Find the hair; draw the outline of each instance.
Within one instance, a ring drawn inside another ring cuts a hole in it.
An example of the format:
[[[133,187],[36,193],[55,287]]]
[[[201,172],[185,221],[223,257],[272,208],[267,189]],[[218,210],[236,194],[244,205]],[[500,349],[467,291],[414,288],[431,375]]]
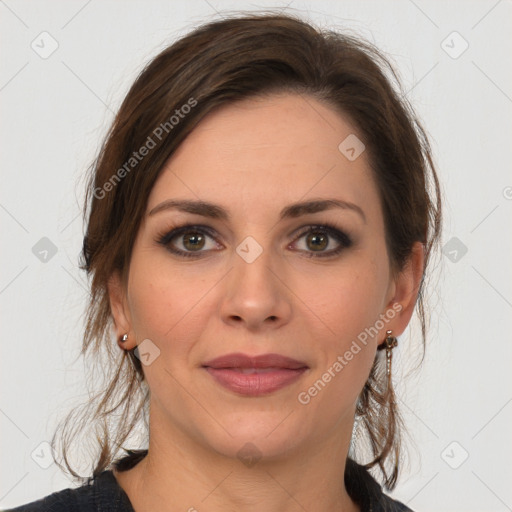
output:
[[[81,267],[90,279],[90,301],[88,305],[81,355],[91,352],[97,365],[100,353],[106,353],[108,360],[100,362],[105,383],[100,392],[90,398],[79,415],[73,410],[55,432],[52,442],[53,448],[61,427],[62,452],[67,470],[76,478],[80,479],[68,460],[67,450],[87,428],[94,429],[96,443],[94,451],[93,477],[113,465],[121,470],[127,468],[114,459],[141,419],[147,417],[149,392],[140,361],[134,351],[120,351],[115,341],[107,284],[109,277],[117,271],[126,283],[134,241],[147,205],[148,196],[164,165],[195,126],[213,109],[247,98],[282,93],[295,93],[318,100],[351,121],[364,143],[381,201],[390,266],[393,272],[400,272],[408,260],[415,242],[424,244],[425,263],[415,306],[420,320],[423,354],[427,327],[423,290],[430,255],[440,236],[441,222],[440,188],[427,135],[402,90],[397,73],[387,58],[372,44],[358,37],[315,27],[310,23],[291,15],[259,13],[231,17],[204,24],[167,47],[147,64],[130,88],[90,169],[83,214],[87,228],[83,242]],[[384,485],[390,490],[396,485],[401,454],[400,434],[402,425],[396,402],[387,387],[382,358],[376,358],[356,407],[356,419],[365,431],[364,441],[372,456],[365,466],[379,470]]]

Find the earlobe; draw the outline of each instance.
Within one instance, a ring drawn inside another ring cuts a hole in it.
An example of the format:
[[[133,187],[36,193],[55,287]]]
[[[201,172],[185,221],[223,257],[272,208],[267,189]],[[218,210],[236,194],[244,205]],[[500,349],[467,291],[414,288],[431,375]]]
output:
[[[395,292],[388,306],[397,309],[396,304],[400,304],[401,307],[393,326],[393,331],[396,337],[404,332],[413,314],[416,303],[424,269],[425,249],[424,244],[418,241],[414,243],[409,258],[404,267],[398,274],[395,280]]]
[[[130,333],[131,324],[126,299],[126,295],[119,271],[115,271],[108,280],[107,286],[109,298],[111,313],[116,331],[116,335],[118,340],[125,334]]]

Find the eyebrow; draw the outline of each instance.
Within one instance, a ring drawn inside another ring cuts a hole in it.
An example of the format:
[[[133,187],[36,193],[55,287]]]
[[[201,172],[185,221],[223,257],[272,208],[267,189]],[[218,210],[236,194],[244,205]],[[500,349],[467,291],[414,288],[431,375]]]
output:
[[[280,211],[280,220],[299,217],[306,214],[311,214],[336,208],[357,212],[366,224],[366,217],[364,211],[357,205],[353,203],[333,198],[321,199],[295,203],[287,206]],[[181,200],[169,199],[157,205],[149,211],[148,216],[152,216],[159,212],[167,210],[174,209],[184,212],[221,220],[228,221],[230,216],[227,210],[216,204],[204,201],[188,200]]]

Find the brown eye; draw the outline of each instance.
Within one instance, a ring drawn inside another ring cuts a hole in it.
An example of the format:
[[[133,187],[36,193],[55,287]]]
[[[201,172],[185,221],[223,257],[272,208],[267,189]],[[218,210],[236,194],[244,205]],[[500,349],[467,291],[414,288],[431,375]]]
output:
[[[195,232],[190,232],[193,234],[187,234],[183,236],[183,245],[187,250],[194,251],[199,250],[203,248],[205,244],[205,237],[201,233]]]
[[[309,248],[314,251],[323,251],[328,245],[328,236],[320,232],[312,232],[308,234],[306,239],[306,243]]]
[[[326,224],[311,226],[299,236],[293,244],[304,256],[313,257],[331,257],[336,256],[346,249],[350,248],[353,243],[351,237],[334,226]]]
[[[157,237],[156,241],[165,247],[173,254],[186,257],[199,257],[209,252],[219,250],[223,247],[217,243],[214,231],[210,228],[206,226],[186,225],[176,228],[166,233],[162,233]]]

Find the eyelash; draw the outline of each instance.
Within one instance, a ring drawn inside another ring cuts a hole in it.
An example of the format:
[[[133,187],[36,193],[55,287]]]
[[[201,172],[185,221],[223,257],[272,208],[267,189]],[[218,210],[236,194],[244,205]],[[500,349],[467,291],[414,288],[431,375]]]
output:
[[[333,225],[329,223],[310,225],[295,238],[294,242],[311,233],[321,232],[333,238],[340,244],[339,247],[326,253],[310,251],[307,251],[307,257],[320,258],[334,257],[339,254],[344,250],[352,246],[353,242],[350,236]],[[194,252],[177,249],[171,247],[170,242],[175,238],[190,232],[199,233],[214,238],[214,230],[206,226],[191,224],[187,224],[173,228],[169,231],[167,230],[157,235],[156,241],[163,246],[173,254],[189,258],[201,258],[201,254],[208,251],[200,251]]]

